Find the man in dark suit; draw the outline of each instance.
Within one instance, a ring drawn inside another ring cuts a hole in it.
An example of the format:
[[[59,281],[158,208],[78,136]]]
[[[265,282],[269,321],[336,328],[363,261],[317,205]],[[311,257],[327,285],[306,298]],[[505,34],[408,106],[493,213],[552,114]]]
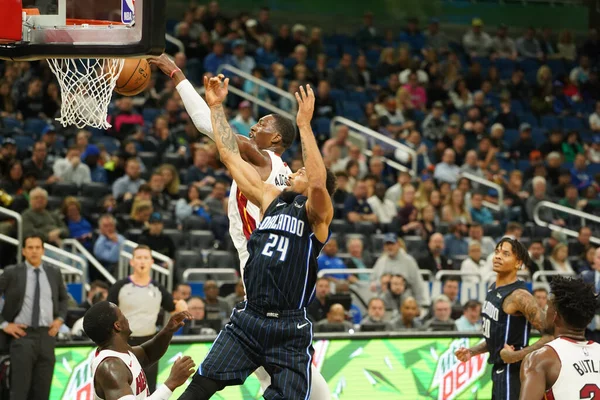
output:
[[[24,239],[22,252],[26,262],[6,268],[0,278],[0,295],[4,295],[5,303],[0,316],[0,326],[5,334],[3,339],[10,339],[9,350],[11,358],[11,400],[48,400],[55,362],[55,338],[66,317],[68,305],[68,296],[59,268],[42,263],[42,257],[44,253],[43,240],[38,236],[31,236]]]
[[[595,250],[592,266],[592,271],[584,271],[581,273],[581,277],[585,283],[594,285],[595,290],[596,294],[600,294],[600,247]],[[588,326],[586,330],[586,339],[594,341],[600,343],[600,314],[598,312],[592,321]]]
[[[435,233],[431,235],[428,244],[428,251],[426,255],[418,259],[418,264],[420,269],[425,269],[431,271],[435,275],[438,271],[452,269],[451,265],[448,263],[448,259],[442,254],[444,250],[444,237],[439,233]]]

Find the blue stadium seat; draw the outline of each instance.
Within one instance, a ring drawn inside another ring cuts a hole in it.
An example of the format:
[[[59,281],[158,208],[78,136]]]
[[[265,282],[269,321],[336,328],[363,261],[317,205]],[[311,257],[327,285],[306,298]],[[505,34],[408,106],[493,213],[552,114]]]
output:
[[[518,130],[510,129],[506,129],[504,133],[504,140],[509,147],[510,147],[518,140],[519,136],[519,132]]]
[[[324,49],[326,54],[329,59],[333,58],[335,59],[340,57],[340,54],[338,45],[334,44],[325,44]]]
[[[37,118],[29,118],[24,121],[24,126],[23,128],[26,133],[30,133],[36,135],[36,136],[40,136],[44,130],[48,125],[48,124],[45,120]]]
[[[342,49],[342,53],[346,53],[351,55],[353,59],[356,59],[360,53],[360,52],[359,48],[354,45],[350,44],[345,44]]]
[[[523,103],[519,100],[511,100],[511,110],[517,114],[524,114],[525,112],[525,108]]]
[[[34,146],[35,140],[32,136],[28,135],[16,135],[12,137],[15,141],[19,152],[25,152],[29,150]]]
[[[350,101],[352,101],[356,102],[362,106],[364,107],[370,100],[366,92],[362,91],[363,92],[355,91],[349,91],[348,93],[348,97]]]
[[[317,118],[315,122],[315,129],[317,133],[322,134],[329,134],[330,132],[330,126],[331,120],[327,118],[323,117],[319,118]]]
[[[514,60],[502,58],[499,58],[495,60],[494,64],[498,69],[500,73],[500,78],[503,79],[509,79],[514,71],[516,64]]]
[[[546,142],[547,138],[547,130],[542,128],[533,128],[532,131],[532,138],[534,142],[538,145],[540,145],[545,142]]]
[[[563,129],[567,131],[575,130],[578,131],[585,129],[587,126],[587,122],[585,122],[585,124],[583,119],[578,117],[564,117],[562,121]]]
[[[345,93],[343,90],[337,89],[331,89],[330,94],[331,98],[335,101],[341,101],[345,99]]]
[[[589,175],[594,176],[600,173],[600,164],[598,163],[591,163],[587,166],[586,170]]]
[[[23,123],[15,118],[9,117],[5,117],[2,119],[5,129],[9,130],[16,129],[22,129],[23,127]]]
[[[295,65],[297,64],[297,60],[296,59],[291,57],[288,57],[283,60],[283,64],[287,70],[292,70]]]
[[[531,71],[533,71],[537,73],[538,68],[539,69],[540,65],[539,61],[537,59],[525,58],[520,61],[519,66],[524,70],[526,74]]]
[[[366,56],[368,61],[371,66],[375,66],[378,64],[380,56],[380,51],[378,50],[369,50],[366,52]]]
[[[550,59],[546,61],[546,63],[551,70],[554,78],[556,78],[567,73],[566,67],[565,66],[565,62],[561,59]]]
[[[561,129],[561,126],[559,118],[553,115],[545,115],[541,117],[540,122],[540,127],[550,130],[557,130]]]
[[[155,119],[162,113],[162,109],[150,108],[145,108],[147,107],[143,108],[142,114],[144,121],[152,123],[154,123]]]
[[[354,102],[349,101],[345,101],[341,104],[343,104],[343,110],[342,114],[343,116],[357,122],[363,121],[364,117],[364,112],[360,106],[360,105]]]
[[[95,136],[94,141],[96,144],[104,146],[107,152],[111,154],[118,150],[120,146],[119,141],[111,137],[105,136],[99,136],[101,137],[96,137]]]
[[[519,118],[522,123],[528,123],[534,128],[538,127],[539,123],[537,118],[533,113],[529,112],[523,112],[519,117]]]
[[[525,171],[531,167],[529,160],[518,160],[517,163],[517,169],[521,171]]]
[[[472,60],[473,63],[479,63],[482,68],[483,69],[487,69],[490,67],[491,63],[489,58],[487,57],[476,57],[472,58]]]

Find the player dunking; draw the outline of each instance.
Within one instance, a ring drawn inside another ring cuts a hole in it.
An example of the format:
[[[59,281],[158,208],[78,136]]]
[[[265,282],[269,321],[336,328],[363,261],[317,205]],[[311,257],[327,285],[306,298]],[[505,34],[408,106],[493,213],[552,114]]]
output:
[[[540,349],[526,356],[521,367],[521,380],[522,384],[520,399],[524,400],[533,399],[562,400],[581,399],[600,399],[600,344],[585,339],[585,329],[594,317],[597,304],[597,297],[594,292],[594,287],[577,278],[563,277],[554,277],[550,284],[551,292],[548,299],[547,324],[554,325],[554,335],[555,339]]]
[[[116,305],[106,301],[102,301],[93,305],[85,314],[83,324],[84,330],[88,336],[98,347],[92,363],[93,387],[93,399],[98,400],[165,400],[169,398],[173,391],[184,383],[193,374],[194,362],[190,357],[183,357],[175,361],[168,379],[150,396],[144,372],[142,367],[156,363],[165,353],[174,333],[183,325],[186,318],[191,318],[190,312],[185,311],[173,315],[166,326],[155,337],[139,346],[130,347],[128,340],[131,333],[128,320]]]
[[[293,144],[296,134],[292,121],[277,114],[271,114],[262,118],[251,129],[249,139],[240,135],[235,135],[241,157],[257,171],[265,183],[274,185],[281,190],[287,188],[287,179],[291,172],[290,168],[283,161],[280,156]],[[238,189],[237,184],[234,179],[230,192],[230,200],[228,206],[228,215],[230,222],[229,234],[238,252],[240,263],[240,271],[243,279],[245,266],[249,256],[247,248],[248,240],[261,218],[261,211],[258,205],[251,203]],[[211,119],[211,113],[209,107],[180,70],[166,55],[155,58],[151,58],[150,62],[160,68],[164,73],[172,78],[189,115],[198,130],[215,141]],[[319,372],[312,366],[312,377],[311,400],[329,400],[330,392],[327,383]],[[255,371],[263,392],[270,385],[271,381],[268,373],[261,367]]]
[[[228,79],[221,87],[222,76],[205,80],[207,102],[210,107],[216,142],[222,160],[249,201],[259,205],[264,218],[252,234],[248,244],[249,258],[244,275],[247,291],[247,300],[243,308],[234,310],[231,321],[219,335],[181,399],[208,399],[217,391],[228,385],[240,384],[260,365],[271,375],[271,384],[264,393],[265,399],[308,399],[310,395],[310,382],[312,350],[312,327],[305,308],[313,296],[317,275],[317,257],[329,235],[329,225],[333,217],[333,208],[330,197],[335,187],[335,177],[326,171],[310,125],[314,107],[314,94],[310,88],[296,95],[299,105],[297,123],[300,131],[305,168],[289,176],[289,188],[283,191],[262,181],[260,175],[241,158],[235,137],[227,122],[222,104],[227,94]]]
[[[526,355],[540,348],[553,338],[547,334],[532,346],[528,346],[530,330],[532,325],[541,332],[546,332],[545,311],[539,308],[534,298],[527,290],[525,283],[517,278],[517,271],[527,262],[528,256],[526,248],[517,240],[505,237],[496,246],[493,261],[493,269],[497,274],[496,282],[489,288],[482,311],[483,322],[482,328],[485,341],[469,349],[463,348],[456,351],[455,355],[461,361],[465,362],[475,355],[490,352],[488,362],[493,365],[492,374],[493,389],[492,400],[518,400],[520,389],[519,371],[520,362]]]

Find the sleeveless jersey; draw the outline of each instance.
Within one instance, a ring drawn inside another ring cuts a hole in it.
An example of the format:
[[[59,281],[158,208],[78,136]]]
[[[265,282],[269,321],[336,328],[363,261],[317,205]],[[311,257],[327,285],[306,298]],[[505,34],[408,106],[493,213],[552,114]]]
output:
[[[252,234],[248,244],[249,260],[245,267],[244,281],[247,292],[248,303],[266,310],[277,310],[281,311],[302,309],[308,305],[314,293],[318,270],[317,259],[324,244],[315,238],[308,219],[306,207],[307,196],[297,195],[289,204],[280,195],[269,205],[260,224]]]
[[[92,382],[94,382],[95,377],[95,373],[99,365],[107,358],[118,358],[122,360],[129,369],[133,378],[130,386],[136,400],[146,399],[150,395],[145,374],[137,358],[132,352],[124,353],[108,350],[96,351],[96,353],[92,363]],[[104,400],[96,394],[95,389],[93,389],[94,400]]]
[[[230,223],[229,232],[232,240],[238,252],[240,263],[240,269],[243,279],[244,267],[248,259],[248,255],[247,244],[250,236],[260,221],[260,207],[248,201],[246,197],[239,191],[236,183],[234,180],[231,186],[228,207],[228,216]],[[266,150],[271,160],[271,173],[265,182],[273,185],[282,190],[287,187],[286,182],[288,177],[292,172],[285,162],[277,155],[273,151]]]
[[[561,363],[561,368],[558,378],[550,390],[547,391],[545,398],[549,400],[574,400],[596,398],[600,395],[600,344],[590,341],[578,342],[568,338],[560,337],[545,345],[552,348],[556,353]]]
[[[505,299],[514,291],[518,289],[522,289],[527,290],[525,282],[518,280],[514,283],[497,288],[495,282],[488,290],[485,302],[482,309],[482,329],[490,355],[488,361],[491,364],[504,364],[500,356],[500,352],[504,347],[505,344],[512,345],[517,350],[527,346],[531,327],[527,319],[523,316],[510,315],[504,312],[502,306]]]

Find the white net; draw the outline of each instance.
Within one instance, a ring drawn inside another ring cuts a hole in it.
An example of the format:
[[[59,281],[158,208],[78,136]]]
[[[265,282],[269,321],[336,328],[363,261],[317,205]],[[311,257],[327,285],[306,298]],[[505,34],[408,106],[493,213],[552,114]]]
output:
[[[59,82],[61,90],[61,115],[56,120],[64,126],[74,125],[81,129],[87,126],[103,129],[112,127],[107,121],[108,108],[116,82],[122,70],[125,59],[48,59],[49,65]]]

